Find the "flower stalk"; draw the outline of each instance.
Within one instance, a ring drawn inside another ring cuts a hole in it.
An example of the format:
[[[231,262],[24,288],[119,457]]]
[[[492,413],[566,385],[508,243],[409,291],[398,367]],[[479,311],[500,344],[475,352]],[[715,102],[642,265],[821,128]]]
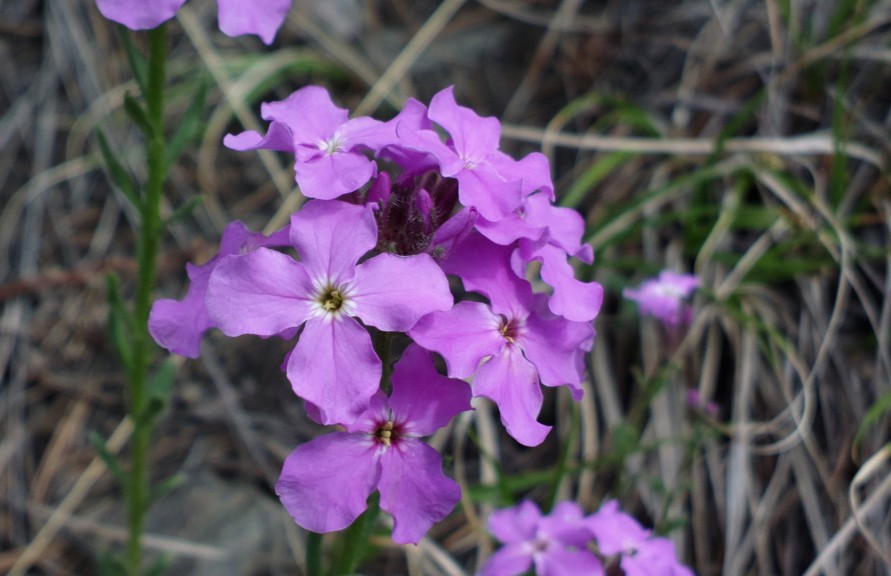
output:
[[[148,32],[149,45],[148,74],[145,94],[146,112],[149,127],[146,151],[148,170],[148,180],[139,207],[140,220],[137,242],[138,273],[133,317],[132,356],[128,371],[129,414],[135,425],[130,448],[131,460],[125,489],[129,534],[126,555],[127,573],[131,576],[141,574],[142,552],[141,541],[146,513],[149,506],[148,452],[154,421],[149,412],[148,373],[155,346],[148,331],[148,320],[151,307],[151,297],[155,282],[157,252],[162,230],[160,206],[167,169],[165,158],[164,119],[164,96],[167,50],[165,29],[163,25]]]

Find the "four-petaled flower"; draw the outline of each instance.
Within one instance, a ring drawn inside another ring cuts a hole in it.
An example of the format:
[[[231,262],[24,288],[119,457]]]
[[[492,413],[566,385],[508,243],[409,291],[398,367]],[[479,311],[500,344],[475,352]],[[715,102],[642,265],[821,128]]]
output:
[[[262,248],[248,254],[223,258],[210,277],[206,304],[212,319],[227,336],[249,334],[268,336],[303,326],[298,342],[287,363],[287,373],[296,394],[318,407],[320,420],[326,424],[352,422],[379,387],[382,369],[368,333],[357,320],[384,331],[408,331],[424,314],[451,309],[453,301],[446,276],[427,254],[402,257],[383,253],[357,264],[376,244],[377,232],[371,207],[319,200],[308,203],[291,218],[290,241],[300,257],[300,263],[285,254]]]
[[[348,111],[336,106],[325,89],[317,86],[307,86],[295,92],[284,101],[264,103],[261,108],[262,117],[271,122],[265,137],[254,131],[247,131],[237,135],[226,135],[224,145],[236,150],[269,149],[293,153],[295,157],[295,179],[303,194],[311,198],[332,199],[357,190],[369,181],[376,172],[376,163],[365,155],[365,151],[383,146],[392,141],[392,128],[377,120],[366,117],[348,119]]]
[[[600,510],[585,520],[596,538],[599,552],[607,556],[618,555],[621,568],[626,576],[650,576],[655,574],[667,576],[694,576],[692,571],[678,561],[673,543],[667,538],[653,536],[651,531],[643,528],[633,517],[621,511],[617,501],[613,500],[603,503]]]
[[[460,498],[460,486],[443,474],[440,454],[420,439],[443,427],[457,414],[470,409],[470,392],[466,383],[442,376],[435,371],[431,354],[416,345],[410,345],[394,368],[392,376],[392,393],[389,398],[381,391],[376,392],[365,411],[343,431],[325,435],[297,447],[286,459],[276,490],[283,504],[299,525],[314,532],[327,532],[347,528],[366,508],[366,500],[376,488],[380,494],[380,507],[392,515],[394,521],[393,540],[398,543],[417,543],[432,525],[446,516]]]
[[[216,326],[206,310],[205,299],[209,278],[223,257],[235,254],[245,254],[261,247],[283,247],[289,245],[289,227],[285,228],[268,236],[250,231],[239,221],[232,221],[224,231],[221,239],[219,252],[209,262],[198,266],[187,264],[186,271],[191,282],[184,300],[160,299],[153,304],[149,319],[149,332],[160,346],[174,353],[191,358],[199,358],[201,338],[204,332]]]
[[[534,294],[528,282],[518,277],[510,267],[510,249],[491,242],[474,232],[461,245],[462,252],[474,256],[460,258],[450,257],[441,263],[446,271],[460,276],[466,289],[478,292],[489,298],[491,305],[469,301],[460,302],[449,311],[433,313],[421,319],[409,334],[421,345],[442,355],[447,363],[449,376],[461,378],[473,377],[472,389],[475,396],[484,396],[495,402],[506,430],[519,442],[530,447],[543,441],[551,428],[536,421],[544,398],[539,384],[550,386],[568,385],[577,399],[581,397],[582,355],[589,348],[594,332],[589,323],[573,322],[554,315],[547,309],[546,296]]]
[[[642,314],[652,315],[668,326],[676,326],[689,323],[692,315],[692,309],[686,301],[700,285],[699,279],[694,275],[677,273],[670,271],[662,271],[657,279],[651,279],[644,281],[637,289],[626,289],[622,292],[624,297],[637,302]]]
[[[537,576],[566,576],[575,575],[598,576],[604,573],[602,563],[587,547],[592,535],[581,510],[574,502],[559,502],[551,514],[544,516],[532,501],[525,500],[515,507],[496,511],[490,516],[489,531],[505,545],[493,554],[481,568],[480,576],[513,576],[525,573],[534,565]]]

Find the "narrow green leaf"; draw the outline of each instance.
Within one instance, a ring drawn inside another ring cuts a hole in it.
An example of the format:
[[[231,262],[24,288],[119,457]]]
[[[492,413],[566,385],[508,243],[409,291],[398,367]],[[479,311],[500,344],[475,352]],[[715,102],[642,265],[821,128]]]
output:
[[[150,504],[162,497],[185,482],[185,475],[177,473],[169,477],[152,487],[149,495],[148,502]]]
[[[161,554],[144,573],[144,576],[160,576],[166,572],[167,572],[171,564],[171,560],[170,556],[166,554]]]
[[[193,196],[181,205],[167,218],[163,221],[163,228],[166,228],[172,224],[181,220],[191,214],[195,208],[203,202],[203,198],[200,196]]]
[[[871,405],[857,430],[853,443],[854,445],[858,445],[862,440],[863,436],[868,432],[870,428],[874,427],[878,422],[887,412],[891,411],[891,392],[887,392],[881,396]]]
[[[145,108],[128,93],[124,97],[124,109],[128,115],[146,136],[149,137],[154,133],[154,128],[152,125]]]
[[[103,158],[107,168],[107,172],[113,184],[123,193],[133,206],[138,209],[141,203],[136,192],[136,186],[132,178],[121,164],[113,153],[102,130],[97,128],[97,138]]]
[[[137,50],[133,43],[129,31],[124,27],[120,26],[122,41],[132,72],[140,88],[141,94],[145,95],[147,87],[148,73],[148,66],[146,61],[142,54]]]
[[[165,403],[168,402],[172,393],[173,383],[176,372],[176,366],[172,358],[168,356],[148,382],[148,393],[151,398],[157,398]]]
[[[126,565],[124,563],[118,556],[106,551],[100,556],[98,567],[99,576],[127,576],[128,572]]]
[[[126,372],[129,373],[132,363],[131,331],[133,322],[131,315],[124,305],[120,292],[119,279],[115,274],[109,273],[106,277],[106,291],[110,307],[109,316],[109,334],[113,345],[118,353]]]
[[[354,574],[356,569],[368,551],[370,535],[379,512],[379,495],[377,491],[368,497],[368,508],[347,528],[339,534],[338,551],[332,555],[332,564],[329,569],[329,576],[338,576]]]
[[[587,169],[581,177],[577,179],[573,185],[559,201],[560,205],[567,207],[576,207],[592,189],[612,172],[632,158],[634,154],[627,152],[612,152],[602,156]]]
[[[125,473],[117,457],[108,451],[105,439],[101,435],[96,432],[92,432],[89,436],[89,441],[94,449],[103,461],[108,469],[119,482],[123,485],[125,482]]]
[[[176,130],[168,142],[165,159],[167,168],[174,164],[187,146],[201,135],[206,123],[204,119],[205,107],[208,90],[208,82],[201,82],[189,107],[181,119]]]

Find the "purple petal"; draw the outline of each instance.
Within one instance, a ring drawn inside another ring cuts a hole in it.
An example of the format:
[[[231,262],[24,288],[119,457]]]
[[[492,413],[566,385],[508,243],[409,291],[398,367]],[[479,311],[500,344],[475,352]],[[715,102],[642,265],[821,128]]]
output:
[[[559,542],[562,546],[585,549],[594,536],[580,507],[574,502],[564,501],[557,504],[552,512],[539,523],[539,533],[549,540]]]
[[[525,542],[508,544],[491,555],[480,570],[479,576],[515,576],[527,573],[532,566],[533,561],[533,557],[528,545]]]
[[[330,200],[359,189],[371,179],[376,170],[376,164],[361,153],[345,152],[338,152],[332,154],[324,153],[311,160],[302,161],[299,154],[295,166],[295,178],[303,194],[308,197],[326,200]]]
[[[133,30],[142,30],[153,29],[174,16],[183,5],[186,0],[156,0],[149,2],[142,0],[96,0],[98,8],[102,15],[110,20],[117,22]]]
[[[487,157],[490,153],[498,148],[500,139],[500,122],[494,117],[480,117],[471,109],[459,106],[454,99],[453,86],[449,86],[432,97],[427,117],[441,126],[448,132],[458,155],[466,162],[478,161]]]
[[[553,293],[549,301],[549,308],[554,313],[575,321],[588,322],[594,319],[600,311],[603,297],[603,290],[601,285],[595,282],[585,283],[576,279],[572,267],[567,260],[567,254],[561,249],[552,245],[547,245],[541,247],[532,254],[530,258],[542,261],[541,274],[542,280],[553,288]]]
[[[253,0],[249,2],[242,0],[218,0],[218,17],[220,30],[230,36],[238,36],[244,34],[254,34],[260,37],[265,44],[271,44],[279,28],[283,23],[291,5],[291,0]]]
[[[535,540],[538,524],[542,517],[540,510],[532,501],[524,500],[519,504],[513,507],[494,511],[489,518],[488,529],[498,540],[504,543],[530,542]]]
[[[407,438],[383,451],[380,462],[382,470],[379,485],[381,508],[393,515],[394,523],[392,538],[395,543],[417,543],[432,526],[449,514],[460,499],[461,491],[458,484],[443,474],[441,456],[436,450],[419,440]]]
[[[495,402],[499,409],[501,420],[508,433],[521,444],[528,446],[539,445],[545,438],[551,428],[536,421],[543,402],[543,396],[535,367],[525,359],[519,349],[513,346],[506,346],[501,353],[493,357],[478,369],[472,385],[474,395],[486,397]]]
[[[213,268],[207,268],[202,272],[196,271],[202,268],[188,265],[192,279],[185,297],[182,301],[167,299],[157,300],[153,305],[150,313],[148,325],[149,331],[154,340],[162,347],[174,353],[191,358],[197,358],[200,353],[200,343],[204,332],[214,326],[205,306],[205,298],[209,276]]]
[[[236,135],[232,134],[227,134],[224,138],[223,144],[232,150],[242,151],[262,149],[266,149],[285,152],[294,152],[294,147],[293,136],[290,130],[285,124],[277,122],[273,122],[268,129],[266,136],[262,136],[258,133],[254,131],[246,131]]]
[[[416,436],[426,436],[447,425],[454,416],[471,408],[470,402],[471,394],[470,387],[463,381],[442,376],[435,370],[432,354],[416,344],[411,344],[405,351],[393,370],[392,379],[392,392],[389,402],[395,420],[403,422],[403,432]]]
[[[602,564],[594,554],[586,550],[571,550],[559,546],[555,546],[536,557],[536,573],[540,576],[557,576],[574,575],[599,576],[605,574]]]
[[[318,86],[306,86],[294,92],[284,101],[265,103],[261,106],[261,114],[264,119],[275,122],[280,122],[289,128],[294,137],[294,144],[318,150],[333,137],[337,128],[348,121],[348,111],[337,106],[333,103],[327,90]]]
[[[448,258],[456,246],[463,242],[473,230],[475,224],[478,220],[478,212],[472,208],[464,208],[452,216],[437,229],[428,249],[437,261]]]
[[[314,288],[302,265],[284,254],[265,248],[260,248],[255,251],[244,255],[232,255],[224,257],[216,267],[209,281],[206,303],[210,316],[224,333],[230,336],[249,334],[271,336],[300,325],[311,317],[315,303],[310,300]]]
[[[347,528],[366,508],[366,500],[377,485],[381,475],[377,446],[369,435],[335,432],[315,439],[296,448],[286,459],[281,476],[275,487],[282,503],[298,524],[305,529],[315,532],[328,532]]]
[[[442,268],[448,273],[457,275],[461,278],[467,290],[478,292],[488,297],[496,313],[515,316],[529,309],[532,303],[532,291],[529,283],[518,277],[511,267],[510,259],[512,251],[510,247],[495,244],[478,233],[471,233],[460,245],[456,246],[448,258],[441,262]]]
[[[645,529],[632,517],[619,510],[618,502],[612,500],[603,504],[598,512],[587,518],[588,526],[595,536],[597,540],[599,550],[606,555],[612,555],[635,549],[650,538],[651,532]]]
[[[483,162],[478,166],[467,167],[453,175],[459,181],[459,197],[463,205],[476,208],[484,218],[495,221],[514,211],[520,204],[521,200],[522,184],[521,180],[508,180],[496,173],[494,169]]]
[[[357,261],[375,246],[377,238],[376,223],[370,206],[357,206],[338,201],[324,201],[316,200],[306,204],[291,217],[290,238],[310,276],[318,282],[349,280],[353,275]]]
[[[460,302],[447,312],[439,312],[430,314],[421,319],[408,333],[419,344],[429,350],[436,351],[444,357],[450,377],[467,378],[475,372],[480,361],[486,356],[498,353],[505,344],[505,340],[499,332],[500,318],[491,312],[485,304],[474,302]]]
[[[557,386],[565,384],[577,384],[584,378],[574,363],[577,351],[582,344],[593,337],[593,328],[590,323],[573,322],[557,316],[534,313],[527,318],[524,332],[518,342],[522,346],[525,357],[536,367],[542,383],[548,386]]]
[[[370,398],[378,390],[382,371],[381,361],[374,352],[369,333],[352,318],[343,317],[336,319],[313,319],[307,322],[288,364],[287,373],[295,394],[319,408],[321,421],[326,424],[350,424],[368,406]]]
[[[397,256],[390,254],[379,254],[356,267],[350,299],[357,316],[364,322],[385,331],[406,331],[413,327],[421,317],[432,312],[450,310],[453,300],[446,276],[429,255]]]
[[[590,244],[583,244],[582,239],[585,229],[585,222],[579,213],[573,209],[555,206],[546,194],[534,194],[526,198],[525,207],[526,218],[531,224],[547,228],[549,232],[549,242],[562,249],[568,254],[576,257],[589,264],[593,262],[593,249]]]
[[[694,576],[693,571],[678,562],[673,542],[666,538],[652,538],[639,546],[634,554],[623,556],[620,562],[621,567],[627,576]]]

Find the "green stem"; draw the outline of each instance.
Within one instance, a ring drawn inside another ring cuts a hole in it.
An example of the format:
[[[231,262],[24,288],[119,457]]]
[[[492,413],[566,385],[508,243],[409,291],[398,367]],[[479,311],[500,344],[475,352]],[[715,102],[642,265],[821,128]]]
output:
[[[369,544],[370,535],[379,512],[379,495],[376,491],[368,498],[368,508],[341,534],[338,553],[334,556],[329,572],[330,576],[341,576],[354,574],[357,566],[364,556]]]
[[[147,383],[149,367],[154,350],[148,330],[148,322],[155,279],[156,258],[161,232],[160,204],[166,177],[164,127],[164,97],[167,44],[165,30],[163,25],[149,32],[149,73],[145,97],[147,114],[151,129],[147,146],[148,180],[140,207],[140,227],[137,242],[137,258],[138,268],[132,344],[133,361],[128,375],[129,387],[129,413],[134,425],[131,441],[131,461],[126,491],[129,537],[126,556],[126,564],[129,576],[138,576],[141,572],[142,555],[141,540],[149,496],[148,453],[153,424],[146,416],[148,401]]]
[[[306,549],[306,572],[307,576],[322,576],[322,534],[309,531],[307,534]]]

